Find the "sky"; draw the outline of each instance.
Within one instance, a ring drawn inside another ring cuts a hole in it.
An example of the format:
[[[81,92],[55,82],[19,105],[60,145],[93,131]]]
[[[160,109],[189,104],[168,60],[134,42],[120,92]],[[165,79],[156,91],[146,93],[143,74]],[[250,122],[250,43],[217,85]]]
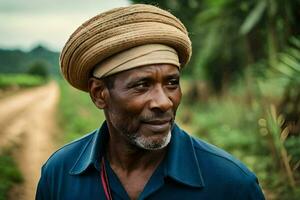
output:
[[[54,51],[60,51],[72,32],[85,21],[101,12],[117,7],[129,5],[129,0],[0,0],[0,48],[10,49],[14,49],[18,48],[24,50],[29,50],[39,44],[45,46]]]

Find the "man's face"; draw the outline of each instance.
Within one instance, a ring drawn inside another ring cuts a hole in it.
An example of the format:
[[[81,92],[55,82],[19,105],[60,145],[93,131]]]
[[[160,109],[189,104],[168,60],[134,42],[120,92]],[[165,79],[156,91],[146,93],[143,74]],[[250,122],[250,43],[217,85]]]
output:
[[[114,130],[132,144],[141,148],[151,150],[164,148],[169,143],[171,136],[171,128],[174,122],[176,112],[181,100],[181,90],[179,82],[179,78],[180,74],[178,68],[169,64],[160,64],[136,68],[116,74],[113,87],[109,89],[109,94],[107,99],[105,111],[107,120]]]

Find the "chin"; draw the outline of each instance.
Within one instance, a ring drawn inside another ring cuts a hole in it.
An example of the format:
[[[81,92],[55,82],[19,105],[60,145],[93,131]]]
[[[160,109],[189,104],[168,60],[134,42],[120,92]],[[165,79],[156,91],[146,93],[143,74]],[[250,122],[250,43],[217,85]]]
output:
[[[171,139],[171,131],[170,131],[165,135],[156,135],[145,137],[147,136],[141,135],[137,136],[133,138],[131,138],[131,142],[136,146],[142,149],[149,150],[157,150],[162,149],[168,145]]]

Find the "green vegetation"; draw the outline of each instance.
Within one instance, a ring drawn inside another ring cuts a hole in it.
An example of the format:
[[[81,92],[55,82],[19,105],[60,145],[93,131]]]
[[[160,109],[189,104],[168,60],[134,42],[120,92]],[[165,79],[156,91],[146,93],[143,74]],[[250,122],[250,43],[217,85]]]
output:
[[[250,169],[256,173],[268,199],[285,199],[287,200],[298,199],[300,195],[300,190],[296,187],[299,183],[300,174],[298,173],[300,162],[300,152],[299,154],[300,139],[296,135],[292,135],[288,129],[281,130],[281,125],[284,119],[282,114],[279,113],[275,106],[284,91],[282,87],[282,82],[276,81],[256,83],[255,98],[249,100],[245,87],[241,85],[230,90],[226,96],[218,97],[212,97],[207,101],[201,101],[191,104],[188,100],[189,94],[185,94],[183,101],[178,113],[177,121],[192,134],[213,144],[226,150],[245,163]]]
[[[38,62],[40,63],[44,63],[46,68],[49,73],[50,74],[56,76],[60,76],[58,59],[59,57],[59,53],[57,52],[53,52],[42,46],[36,46],[36,47],[31,50],[32,51],[27,52],[19,50],[12,50],[0,49],[0,73],[10,74],[13,73],[26,73],[32,65],[33,65]]]
[[[65,82],[60,81],[61,96],[59,104],[60,117],[59,119],[60,127],[62,127],[64,133],[63,137],[63,141],[66,142],[76,139],[87,133],[88,133],[99,127],[104,120],[104,116],[101,110],[97,109],[92,102],[88,94],[79,91],[71,87]]]
[[[46,81],[45,79],[40,77],[40,76],[25,74],[0,74],[0,88],[17,87],[23,88],[36,86],[44,84]]]
[[[193,53],[192,59],[184,73],[197,79],[206,80],[214,91],[218,93],[226,92],[229,86],[233,84],[240,78],[250,82],[246,72],[248,68],[255,70],[258,76],[263,76],[266,69],[276,66],[278,61],[278,53],[282,51],[286,46],[290,38],[294,36],[299,36],[300,31],[298,9],[300,5],[300,0],[287,0],[284,4],[279,0],[252,0],[246,1],[224,0],[171,0],[130,0],[134,3],[142,3],[153,4],[168,10],[180,19],[187,28],[190,37],[192,41]]]
[[[28,74],[38,76],[42,78],[47,79],[49,75],[49,73],[47,67],[47,63],[40,61],[36,61],[36,62],[32,64],[29,68],[27,72]]]
[[[17,165],[13,159],[9,150],[4,150],[0,152],[0,196],[0,200],[4,200],[8,198],[7,197],[9,191],[14,184],[18,184],[22,182],[23,180],[21,173],[18,168]]]

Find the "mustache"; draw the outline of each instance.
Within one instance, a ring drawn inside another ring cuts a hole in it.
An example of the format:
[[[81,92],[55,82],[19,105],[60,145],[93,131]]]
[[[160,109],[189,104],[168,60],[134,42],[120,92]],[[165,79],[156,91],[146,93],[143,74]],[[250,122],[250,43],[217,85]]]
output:
[[[175,114],[171,109],[170,111],[162,112],[154,112],[148,113],[143,116],[142,115],[140,119],[142,122],[146,122],[158,120],[164,121],[162,120],[170,120],[172,123],[175,119]]]

